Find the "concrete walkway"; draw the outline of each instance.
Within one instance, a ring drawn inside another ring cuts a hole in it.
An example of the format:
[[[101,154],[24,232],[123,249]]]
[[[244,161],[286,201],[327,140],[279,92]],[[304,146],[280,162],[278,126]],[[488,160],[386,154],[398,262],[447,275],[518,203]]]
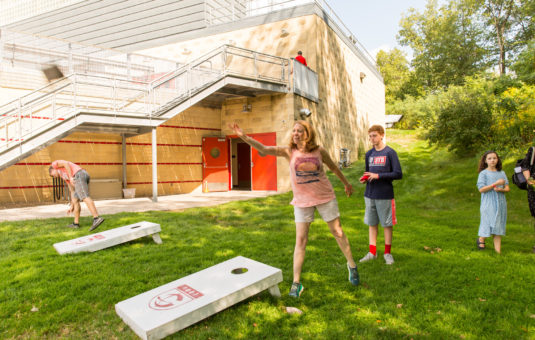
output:
[[[162,196],[158,198],[158,202],[154,203],[150,198],[146,198],[120,199],[95,201],[98,212],[102,215],[113,214],[121,212],[165,211],[186,209],[190,208],[199,207],[213,206],[233,201],[264,197],[277,194],[275,191],[243,191],[235,190],[227,192],[217,192],[209,193],[193,192],[189,194]],[[67,217],[68,204],[55,204],[53,205],[48,205],[0,210],[0,222],[53,218]],[[89,211],[83,202],[81,216],[90,216]]]

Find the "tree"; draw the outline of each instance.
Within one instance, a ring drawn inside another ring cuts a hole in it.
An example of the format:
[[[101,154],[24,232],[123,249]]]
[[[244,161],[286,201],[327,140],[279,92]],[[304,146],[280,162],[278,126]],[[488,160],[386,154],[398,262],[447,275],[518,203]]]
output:
[[[524,51],[521,52],[512,66],[513,71],[514,71],[519,79],[529,84],[535,84],[535,39],[528,44]]]
[[[412,79],[408,61],[406,57],[406,53],[397,48],[387,51],[380,50],[377,54],[376,61],[383,79],[386,89],[386,103],[391,103],[397,99],[404,99],[408,94],[413,95],[418,95],[418,89],[411,82]]]
[[[513,13],[516,9],[515,4],[515,0],[484,0],[483,5],[483,14],[487,16],[489,22],[494,28],[495,40],[499,49],[499,67],[500,75],[504,75],[506,72],[506,54],[509,47],[508,34],[512,29],[513,25]]]
[[[474,18],[474,14],[478,7],[470,0],[452,0],[446,5],[439,8],[437,0],[428,0],[425,11],[421,14],[413,8],[409,9],[408,13],[402,16],[400,23],[401,28],[398,35],[398,40],[401,45],[411,47],[413,51],[413,59],[411,63],[417,78],[427,92],[446,88],[450,85],[461,85],[464,81],[465,77],[473,75],[487,68],[487,51],[483,46],[484,31]]]
[[[477,0],[477,4],[480,9],[479,11],[486,20],[487,29],[489,30],[488,47],[497,46],[497,56],[500,75],[505,75],[508,64],[508,58],[518,53],[518,51],[523,50],[529,40],[533,39],[535,32],[534,23],[535,0]],[[473,0],[464,0],[468,2]]]

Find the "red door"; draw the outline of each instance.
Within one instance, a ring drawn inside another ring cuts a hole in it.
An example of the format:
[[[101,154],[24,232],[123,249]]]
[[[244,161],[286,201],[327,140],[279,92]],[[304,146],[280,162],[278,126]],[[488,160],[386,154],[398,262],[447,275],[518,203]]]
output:
[[[277,190],[277,164],[276,157],[271,155],[261,156],[255,148],[251,148],[252,186],[252,190]],[[271,133],[254,134],[249,136],[265,145],[270,146],[276,146],[276,132]]]
[[[205,192],[228,191],[229,185],[228,147],[227,139],[223,137],[203,137],[202,148],[203,170],[203,174],[202,191]]]

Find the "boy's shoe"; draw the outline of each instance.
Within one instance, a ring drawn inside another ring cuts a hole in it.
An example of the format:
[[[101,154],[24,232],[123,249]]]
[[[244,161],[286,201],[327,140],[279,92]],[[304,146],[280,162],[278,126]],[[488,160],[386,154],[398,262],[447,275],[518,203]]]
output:
[[[349,274],[349,280],[352,284],[356,286],[357,285],[360,283],[359,274],[357,268],[358,267],[352,268],[350,266],[348,262],[347,265],[347,266]]]
[[[394,262],[393,256],[389,253],[388,254],[384,254],[384,258],[387,265],[392,265]]]
[[[299,297],[304,289],[303,285],[301,283],[293,282],[289,293],[289,296],[297,298]]]
[[[359,260],[360,263],[365,262],[376,259],[377,257],[378,256],[374,255],[370,252],[368,252],[364,257]]]
[[[91,231],[95,229],[101,224],[105,221],[104,220],[102,217],[98,217],[93,219],[93,223],[90,229],[88,230]]]
[[[76,229],[80,228],[80,225],[75,223],[73,223],[69,225],[66,227]]]

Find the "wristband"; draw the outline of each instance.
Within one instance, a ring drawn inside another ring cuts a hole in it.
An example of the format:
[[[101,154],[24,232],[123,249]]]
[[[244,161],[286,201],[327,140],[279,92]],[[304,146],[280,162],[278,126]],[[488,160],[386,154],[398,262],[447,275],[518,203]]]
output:
[[[492,184],[492,187],[495,188],[496,188],[496,184]]]

